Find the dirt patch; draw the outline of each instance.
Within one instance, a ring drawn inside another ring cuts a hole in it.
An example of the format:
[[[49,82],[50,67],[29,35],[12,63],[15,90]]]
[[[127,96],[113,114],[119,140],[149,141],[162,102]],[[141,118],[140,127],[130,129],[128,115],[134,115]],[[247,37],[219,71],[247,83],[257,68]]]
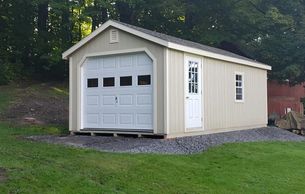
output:
[[[48,124],[62,125],[67,126],[68,124],[68,95],[67,88],[66,84],[50,83],[45,84],[32,84],[20,86],[16,88],[16,93],[7,110],[0,116],[2,120],[10,121],[16,124],[35,124],[39,125]]]
[[[5,169],[0,167],[0,183],[5,182],[7,179],[7,173]]]

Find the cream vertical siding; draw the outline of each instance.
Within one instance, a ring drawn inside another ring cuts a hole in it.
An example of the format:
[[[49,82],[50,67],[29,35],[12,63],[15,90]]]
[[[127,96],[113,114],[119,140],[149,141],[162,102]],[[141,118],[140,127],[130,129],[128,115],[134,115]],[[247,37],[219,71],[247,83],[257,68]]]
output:
[[[169,134],[183,133],[184,131],[185,120],[184,117],[184,56],[183,52],[177,51],[176,51],[169,49],[168,54],[168,74],[167,72],[168,78],[167,77],[168,83],[168,100],[167,104],[168,108],[168,126]]]
[[[198,129],[196,133],[210,133],[227,130],[243,129],[266,126],[267,122],[267,71],[260,69],[232,63],[200,56],[194,56],[201,58],[203,63],[202,73],[203,99],[203,123],[204,125],[202,129]],[[168,112],[169,116],[168,120],[168,124],[170,136],[177,136],[190,134],[185,130],[184,99],[184,56],[192,56],[179,51],[169,50],[168,69],[168,86],[169,90],[168,95]],[[235,102],[235,72],[240,72],[244,73],[244,82],[245,98],[244,102]]]
[[[164,134],[164,69],[164,58],[165,48],[161,46],[130,34],[120,30],[119,33],[119,43],[110,44],[110,32],[111,28],[107,29],[95,38],[75,52],[68,59],[73,62],[70,66],[70,91],[71,99],[70,106],[70,130],[77,131],[81,130],[80,129],[80,87],[81,89],[79,73],[81,71],[79,66],[82,60],[85,55],[90,54],[105,52],[117,51],[121,50],[140,49],[145,48],[149,50],[156,59],[157,71],[157,113],[157,134]]]

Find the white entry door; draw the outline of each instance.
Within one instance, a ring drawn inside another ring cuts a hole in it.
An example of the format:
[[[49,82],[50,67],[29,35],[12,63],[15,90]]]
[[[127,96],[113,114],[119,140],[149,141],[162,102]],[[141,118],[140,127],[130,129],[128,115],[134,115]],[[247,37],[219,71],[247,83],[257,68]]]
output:
[[[134,54],[117,55],[102,57],[92,57],[87,59],[82,67],[83,79],[82,87],[83,91],[82,97],[83,95],[82,124],[82,128],[93,129],[93,128],[102,129],[137,130],[153,130],[153,75],[152,76],[153,71],[152,60],[144,53],[136,53]]]
[[[185,62],[185,74],[186,96],[185,102],[186,116],[186,127],[187,129],[198,128],[202,128],[202,91],[201,87],[202,83],[201,72],[201,60],[200,58],[196,58],[186,57]]]

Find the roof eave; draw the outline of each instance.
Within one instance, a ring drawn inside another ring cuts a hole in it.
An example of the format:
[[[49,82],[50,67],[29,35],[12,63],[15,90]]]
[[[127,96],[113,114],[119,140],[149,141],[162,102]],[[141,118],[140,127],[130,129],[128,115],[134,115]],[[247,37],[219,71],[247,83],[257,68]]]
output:
[[[272,70],[272,67],[268,65],[261,63],[253,61],[250,61],[233,57],[228,56],[211,52],[202,50],[200,49],[189,47],[174,43],[169,43],[167,47],[173,49],[199,55],[215,59],[236,63],[243,65],[245,65],[261,69],[270,70]]]
[[[110,26],[117,28],[123,31],[127,32],[145,39],[163,46],[173,49],[185,52],[187,52],[204,56],[225,61],[236,63],[249,66],[267,70],[272,70],[271,66],[266,65],[261,63],[249,61],[237,58],[211,52],[195,48],[182,45],[175,43],[169,42],[153,36],[137,30],[124,25],[118,23],[112,20],[109,20],[96,30],[76,44],[62,54],[62,58],[66,60],[68,59],[70,55],[87,43],[102,32],[107,28]]]

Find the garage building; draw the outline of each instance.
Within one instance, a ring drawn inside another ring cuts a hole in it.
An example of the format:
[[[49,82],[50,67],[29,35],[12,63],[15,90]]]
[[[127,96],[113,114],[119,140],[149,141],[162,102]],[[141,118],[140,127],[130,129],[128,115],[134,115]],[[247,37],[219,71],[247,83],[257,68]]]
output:
[[[271,67],[253,60],[222,50],[134,26],[113,20],[109,20],[91,34],[62,54],[63,58],[69,60],[70,76],[70,103],[69,128],[72,133],[98,133],[159,135],[167,138],[263,127],[267,125],[267,72]]]

